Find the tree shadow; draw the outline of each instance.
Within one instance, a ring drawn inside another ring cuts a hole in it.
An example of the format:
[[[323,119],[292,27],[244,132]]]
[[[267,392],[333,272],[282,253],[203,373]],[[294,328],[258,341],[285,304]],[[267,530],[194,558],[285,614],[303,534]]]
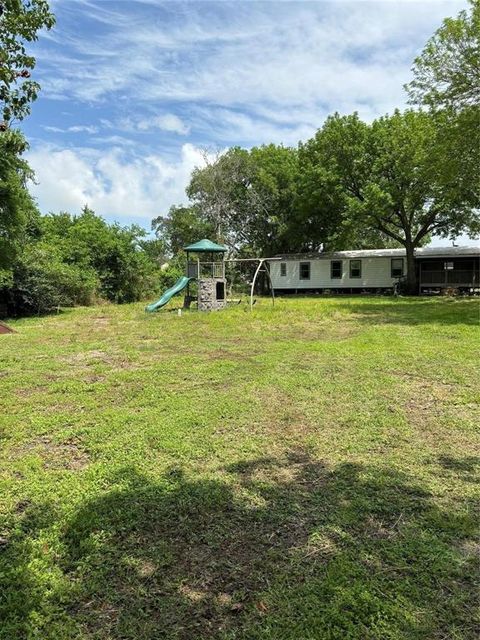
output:
[[[31,541],[43,528],[50,527],[57,517],[44,507],[27,514],[21,529],[3,551],[3,559],[17,585],[10,584],[3,614],[11,637],[156,639],[321,638],[392,638],[475,637],[468,615],[475,602],[474,561],[458,546],[475,535],[475,518],[463,509],[442,511],[413,479],[393,469],[346,463],[333,468],[300,449],[282,457],[240,461],[219,471],[218,479],[188,479],[179,467],[172,470],[158,483],[130,468],[113,473],[108,482],[112,488],[96,499],[88,500],[61,527],[54,570],[62,574],[54,590],[46,594],[31,576]],[[48,619],[40,634],[31,632],[32,619]]]
[[[438,463],[442,468],[448,472],[457,474],[463,481],[476,483],[480,483],[480,456],[471,456],[455,457],[447,455],[438,455]]]
[[[395,324],[418,325],[437,323],[448,325],[458,324],[480,326],[480,300],[466,299],[451,299],[433,300],[429,298],[391,298],[378,301],[367,299],[355,300],[350,297],[349,302],[342,303],[338,298],[338,308],[342,308],[352,314],[354,318],[367,324]]]

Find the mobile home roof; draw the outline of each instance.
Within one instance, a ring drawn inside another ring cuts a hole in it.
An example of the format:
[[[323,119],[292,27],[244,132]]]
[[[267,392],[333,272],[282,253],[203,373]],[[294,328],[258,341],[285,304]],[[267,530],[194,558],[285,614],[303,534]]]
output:
[[[406,251],[402,248],[396,249],[355,250],[349,251],[308,253],[288,254],[279,254],[274,257],[289,260],[345,259],[381,257],[405,257]],[[480,257],[480,247],[462,247],[431,247],[419,248],[415,250],[416,257],[434,258],[470,256]]]

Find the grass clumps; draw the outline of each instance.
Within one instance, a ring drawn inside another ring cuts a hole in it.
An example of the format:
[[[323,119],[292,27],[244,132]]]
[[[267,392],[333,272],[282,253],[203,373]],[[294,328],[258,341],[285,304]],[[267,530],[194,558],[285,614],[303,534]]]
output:
[[[3,369],[0,420],[0,639],[134,639],[359,639],[449,638],[472,640],[479,634],[475,619],[478,570],[478,425],[480,421],[478,371],[479,306],[476,300],[347,298],[280,299],[274,308],[261,299],[250,314],[240,306],[213,314],[192,313],[145,315],[140,305],[76,309],[56,316],[13,321],[14,334],[1,337],[0,354]]]

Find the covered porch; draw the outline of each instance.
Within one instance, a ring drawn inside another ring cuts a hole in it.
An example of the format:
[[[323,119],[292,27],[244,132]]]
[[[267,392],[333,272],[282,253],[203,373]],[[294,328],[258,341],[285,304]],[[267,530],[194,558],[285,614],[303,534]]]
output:
[[[455,288],[468,290],[480,288],[480,258],[472,256],[472,257],[425,258],[417,258],[418,277],[420,293],[427,289],[436,289]]]

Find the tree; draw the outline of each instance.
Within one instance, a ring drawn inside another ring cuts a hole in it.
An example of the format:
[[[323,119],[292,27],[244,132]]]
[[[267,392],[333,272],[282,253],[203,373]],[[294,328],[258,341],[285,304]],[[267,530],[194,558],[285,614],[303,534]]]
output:
[[[25,160],[21,157],[28,145],[20,132],[8,130],[8,125],[15,118],[20,120],[28,114],[30,104],[36,97],[39,85],[30,79],[30,71],[35,65],[35,58],[27,55],[25,43],[36,40],[38,31],[44,27],[49,28],[53,25],[54,19],[45,0],[0,0],[0,268],[10,267],[21,240],[33,219],[38,215],[32,199],[26,188],[26,181],[33,178],[33,174]]]
[[[300,177],[295,209],[295,220],[291,225],[297,238],[300,251],[307,251],[379,248],[398,245],[397,241],[387,236],[376,228],[359,224],[359,220],[345,214],[350,208],[351,198],[360,195],[360,185],[368,179],[371,159],[367,152],[368,126],[355,115],[341,119],[337,116],[332,116],[314,138],[299,146],[299,171]]]
[[[253,169],[252,185],[249,192],[249,203],[252,213],[250,231],[253,241],[253,253],[257,255],[272,255],[276,253],[294,251],[298,249],[298,239],[295,233],[295,207],[299,178],[298,153],[296,149],[279,145],[270,144],[252,148],[250,152],[250,159]]]
[[[421,54],[415,59],[413,67],[414,79],[406,86],[412,102],[427,105],[436,109],[444,108],[459,111],[480,105],[480,0],[470,0],[471,12],[463,11],[455,18],[447,18],[426,45]]]
[[[251,254],[269,254],[288,246],[288,222],[291,218],[297,179],[297,150],[272,144],[247,150],[235,147],[220,155],[212,162],[208,162],[206,167],[194,171],[186,193],[205,219],[211,224],[217,239],[227,244],[233,250]]]
[[[461,184],[464,192],[476,192],[476,200],[479,201],[480,181],[480,1],[472,0],[470,4],[470,11],[463,11],[455,18],[447,18],[426,45],[421,55],[415,59],[413,67],[414,78],[406,87],[412,103],[427,107],[437,120],[440,133],[437,137],[437,166],[443,175],[443,183],[456,185],[457,192]]]
[[[98,276],[92,268],[86,268],[82,265],[66,263],[57,249],[54,245],[40,241],[27,244],[14,264],[12,271],[12,280],[8,294],[9,306],[18,314],[44,313],[62,306],[87,305],[92,303],[98,288]]]
[[[139,300],[156,288],[159,265],[141,246],[146,234],[144,229],[136,225],[128,227],[108,223],[86,206],[78,217],[65,213],[47,215],[41,219],[42,242],[50,244],[61,257],[64,263],[77,266],[86,270],[93,270],[97,274],[99,285],[97,293],[111,301],[121,303]]]
[[[404,113],[397,111],[391,116],[386,116],[368,125],[360,121],[357,114],[342,117],[337,114],[328,118],[324,126],[306,146],[303,153],[308,153],[317,171],[323,198],[327,197],[334,203],[339,228],[378,232],[405,247],[407,260],[407,288],[411,294],[417,291],[414,255],[415,248],[425,243],[432,233],[445,236],[467,232],[475,233],[479,231],[479,223],[475,208],[478,204],[477,192],[468,184],[452,182],[445,174],[440,137],[442,130],[437,118],[427,113],[408,111]]]
[[[170,209],[167,217],[160,216],[152,220],[152,229],[160,240],[163,241],[167,253],[174,256],[182,251],[183,247],[204,238],[209,238],[216,235],[214,225],[203,218],[200,209],[195,206],[177,206],[173,205]]]
[[[186,190],[187,195],[193,203],[196,210],[200,212],[202,219],[208,222],[212,229],[216,239],[234,248],[240,241],[238,230],[238,218],[243,216],[246,211],[246,189],[250,183],[247,151],[238,147],[233,147],[223,154],[218,153],[212,161],[205,152],[204,157],[205,164],[204,168],[195,168],[192,174],[190,182]]]
[[[30,103],[36,99],[40,84],[30,79],[30,73],[35,67],[35,58],[27,53],[26,44],[37,40],[39,31],[44,28],[49,29],[54,25],[55,20],[46,0],[0,0],[0,107],[4,121],[0,126],[4,130],[13,119],[21,120],[29,113]]]
[[[7,131],[0,135],[0,269],[11,265],[15,253],[23,239],[28,226],[38,217],[38,213],[31,197],[26,188],[26,181],[31,178],[33,174],[28,165],[21,157],[27,146],[23,136],[17,131]]]

